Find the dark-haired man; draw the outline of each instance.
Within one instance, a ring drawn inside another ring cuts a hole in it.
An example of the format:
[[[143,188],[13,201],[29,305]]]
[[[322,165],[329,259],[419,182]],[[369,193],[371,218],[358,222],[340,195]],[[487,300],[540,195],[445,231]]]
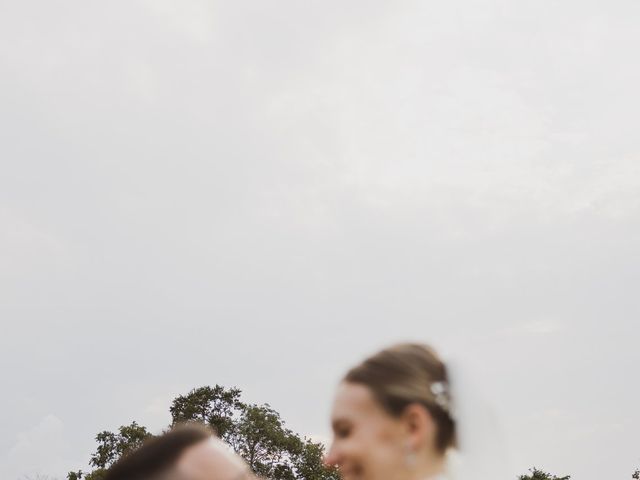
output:
[[[248,480],[253,478],[243,460],[233,452],[207,428],[196,424],[186,424],[175,428],[164,434],[146,441],[140,448],[122,458],[109,469],[104,480]]]

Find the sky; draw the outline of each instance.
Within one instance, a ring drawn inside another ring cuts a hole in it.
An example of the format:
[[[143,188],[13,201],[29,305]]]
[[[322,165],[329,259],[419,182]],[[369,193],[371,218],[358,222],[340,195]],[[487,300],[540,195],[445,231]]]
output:
[[[167,1],[0,1],[0,446],[0,479],[13,480],[40,474],[63,480],[68,470],[86,469],[96,433],[136,420],[157,433],[168,424],[171,399],[197,386],[218,384],[242,388],[245,400],[272,405],[294,431],[323,440],[330,437],[328,417],[334,387],[345,370],[376,349],[401,340],[432,343],[444,356],[469,365],[499,414],[511,453],[514,475],[534,466],[578,480],[625,479],[640,465],[639,302],[640,266],[640,67],[634,46],[640,44],[639,2],[466,0],[459,2],[386,1]]]

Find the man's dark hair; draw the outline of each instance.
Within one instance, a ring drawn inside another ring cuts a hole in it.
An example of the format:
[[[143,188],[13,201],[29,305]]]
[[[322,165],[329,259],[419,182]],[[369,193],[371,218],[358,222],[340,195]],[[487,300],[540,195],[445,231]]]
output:
[[[188,448],[212,436],[214,432],[210,429],[202,425],[193,423],[188,423],[177,426],[165,434],[146,440],[142,446],[119,459],[106,473],[104,480],[158,480],[166,478],[182,453]]]

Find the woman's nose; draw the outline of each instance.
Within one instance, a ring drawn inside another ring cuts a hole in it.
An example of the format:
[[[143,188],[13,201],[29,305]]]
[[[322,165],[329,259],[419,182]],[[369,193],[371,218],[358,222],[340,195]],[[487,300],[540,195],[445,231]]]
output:
[[[323,460],[324,464],[329,467],[334,467],[338,465],[339,458],[338,457],[335,445],[335,443],[332,443],[328,451],[324,457]]]

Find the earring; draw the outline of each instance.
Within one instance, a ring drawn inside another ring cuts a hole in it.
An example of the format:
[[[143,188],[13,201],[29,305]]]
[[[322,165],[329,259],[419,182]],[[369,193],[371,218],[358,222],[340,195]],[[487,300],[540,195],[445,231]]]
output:
[[[407,442],[406,447],[405,463],[408,468],[415,468],[417,462],[417,458],[416,454],[411,447],[412,446],[408,443]]]

